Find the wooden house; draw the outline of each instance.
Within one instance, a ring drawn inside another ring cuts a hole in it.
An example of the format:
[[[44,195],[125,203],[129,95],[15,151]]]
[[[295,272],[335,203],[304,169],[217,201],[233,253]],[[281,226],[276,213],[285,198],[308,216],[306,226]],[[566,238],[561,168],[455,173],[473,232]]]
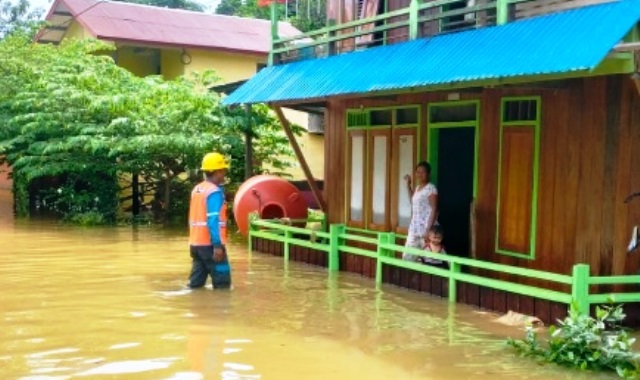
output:
[[[419,161],[426,160],[433,166],[432,179],[439,191],[440,217],[450,255],[558,274],[571,274],[575,264],[589,264],[590,276],[620,276],[637,274],[640,268],[640,254],[627,254],[627,246],[633,226],[640,223],[640,202],[624,203],[627,196],[640,188],[640,76],[638,72],[640,0],[599,1],[571,0],[426,1],[408,0],[332,0],[328,7],[328,28],[299,37],[316,39],[303,48],[291,38],[274,38],[272,53],[273,63],[224,100],[229,104],[266,103],[276,107],[294,104],[325,108],[325,175],[324,198],[328,223],[345,225],[367,231],[405,233],[411,214],[403,178]],[[458,300],[498,311],[512,310],[536,315],[549,322],[565,314],[566,309],[554,303],[510,294],[508,289],[485,289],[475,285],[458,289]],[[403,270],[384,273],[385,281],[442,295],[447,283],[435,277],[421,278]],[[341,269],[373,276],[374,269],[366,257],[353,257],[347,253],[341,256]],[[486,273],[490,277],[559,290],[564,286],[535,278],[514,280],[513,273]],[[325,261],[306,251],[302,260],[321,264]],[[258,247],[266,251],[281,250],[280,246],[265,243]]]

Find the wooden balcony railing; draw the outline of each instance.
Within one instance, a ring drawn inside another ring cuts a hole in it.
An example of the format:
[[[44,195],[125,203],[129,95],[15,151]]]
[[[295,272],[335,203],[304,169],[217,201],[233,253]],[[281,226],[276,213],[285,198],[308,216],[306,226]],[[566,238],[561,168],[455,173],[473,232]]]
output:
[[[511,3],[513,7],[512,11],[515,19],[521,19],[560,11],[590,5],[613,1],[611,0],[602,1],[604,0],[512,0]]]
[[[485,27],[530,17],[593,4],[607,2],[613,0],[435,0],[431,1],[411,0],[409,7],[384,13],[374,17],[338,24],[330,19],[328,27],[292,37],[282,38],[277,37],[277,28],[272,27],[272,46],[269,59],[271,64],[278,64],[313,58],[319,58],[367,48],[375,46],[391,44],[435,35]],[[275,5],[272,9],[272,21],[277,19]]]

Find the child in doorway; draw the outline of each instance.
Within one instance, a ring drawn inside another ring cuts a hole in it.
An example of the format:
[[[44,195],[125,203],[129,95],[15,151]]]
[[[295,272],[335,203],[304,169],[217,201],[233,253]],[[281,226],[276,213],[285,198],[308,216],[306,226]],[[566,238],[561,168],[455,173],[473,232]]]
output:
[[[443,254],[446,254],[445,248],[442,243],[444,235],[443,228],[439,225],[434,225],[428,231],[425,243],[424,249],[428,252]],[[444,268],[448,268],[448,262],[432,258],[422,257],[421,262],[427,265],[431,265],[440,267]]]

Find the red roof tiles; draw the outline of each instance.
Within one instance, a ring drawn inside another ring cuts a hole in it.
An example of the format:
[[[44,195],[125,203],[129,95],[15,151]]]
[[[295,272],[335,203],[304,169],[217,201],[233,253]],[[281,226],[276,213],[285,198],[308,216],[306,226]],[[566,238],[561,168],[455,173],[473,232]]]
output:
[[[88,0],[56,0],[46,18],[55,25],[56,16],[67,11],[90,33],[98,39],[157,45],[163,45],[243,52],[254,54],[268,54],[270,47],[270,21],[266,20],[237,17],[164,8],[120,2]],[[281,37],[298,35],[302,33],[287,22],[279,22],[279,33]]]

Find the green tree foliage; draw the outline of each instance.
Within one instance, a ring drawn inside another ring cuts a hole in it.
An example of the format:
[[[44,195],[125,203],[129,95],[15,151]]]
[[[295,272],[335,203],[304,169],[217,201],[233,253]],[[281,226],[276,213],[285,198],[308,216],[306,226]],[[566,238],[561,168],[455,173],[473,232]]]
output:
[[[217,14],[231,15],[235,16],[253,18],[266,19],[270,19],[270,7],[257,7],[257,0],[222,0],[219,4],[216,9]],[[284,11],[284,6],[280,5],[281,10]]]
[[[34,22],[38,19],[43,12],[42,9],[31,10],[30,5],[28,0],[18,0],[14,1],[10,0],[0,0],[0,39],[15,30],[25,30]]]
[[[14,171],[14,188],[19,214],[26,215],[33,200],[34,184],[44,189],[43,180],[56,179],[55,191],[41,192],[38,204],[52,206],[70,218],[75,215],[92,212],[104,215],[104,220],[113,220],[118,197],[114,186],[128,180],[134,172],[144,180],[153,198],[154,209],[164,222],[179,222],[185,219],[189,190],[200,178],[197,171],[202,156],[213,149],[227,154],[232,161],[231,182],[236,183],[243,181],[245,116],[244,110],[220,107],[220,98],[206,89],[215,78],[210,72],[169,82],[157,77],[139,78],[114,64],[107,52],[111,47],[98,41],[65,41],[59,46],[31,44],[25,34],[16,33],[0,42],[0,118],[0,157],[11,165]],[[256,107],[252,116],[256,134],[255,161],[270,165],[277,171],[289,167],[290,148],[275,119],[266,107]]]
[[[326,24],[326,1],[322,0],[292,0],[285,4],[279,4],[279,16],[280,20],[286,20],[292,23],[295,27],[304,32],[323,28]],[[270,19],[270,7],[257,7],[257,0],[222,0],[216,9],[216,13],[221,14],[264,19]]]
[[[288,13],[289,21],[298,29],[304,32],[321,29],[326,26],[326,1],[314,0],[289,1],[289,8]]]

